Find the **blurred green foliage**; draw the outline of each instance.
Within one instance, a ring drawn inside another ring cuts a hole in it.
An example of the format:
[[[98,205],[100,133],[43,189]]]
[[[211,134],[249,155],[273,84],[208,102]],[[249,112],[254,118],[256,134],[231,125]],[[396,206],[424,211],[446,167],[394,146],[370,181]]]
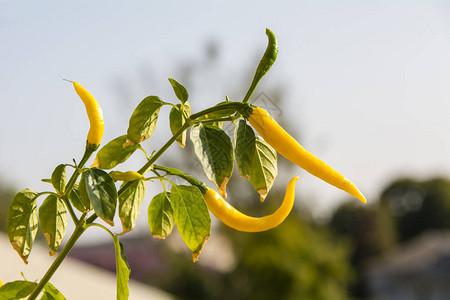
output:
[[[2,182],[0,182],[0,231],[6,232],[6,224],[7,220],[8,208],[14,196],[15,192],[15,191],[6,184]]]
[[[435,178],[427,180],[400,179],[393,182],[385,189],[381,195],[380,206],[385,207],[389,210],[395,219],[399,240],[401,242],[405,241],[427,230],[433,229],[437,230],[450,228],[450,180],[443,178]]]
[[[183,299],[311,299],[324,300],[333,299],[337,300],[352,299],[348,294],[348,287],[354,278],[350,260],[351,248],[349,243],[344,239],[339,239],[326,228],[311,224],[298,214],[292,213],[284,223],[275,229],[260,233],[245,233],[236,231],[220,225],[220,232],[229,238],[236,261],[235,267],[230,271],[223,273],[206,268],[200,268],[198,264],[193,264],[182,255],[172,253],[168,259],[174,271],[157,285]]]
[[[345,240],[339,239],[325,228],[308,223],[297,214],[293,213],[284,223],[275,229],[262,233],[247,235],[226,229],[226,233],[232,241],[238,261],[236,268],[227,275],[230,281],[234,283],[228,299],[337,299],[349,299],[347,287],[353,278],[353,272],[349,262],[351,245]]]
[[[419,235],[428,230],[444,230],[450,228],[450,180],[443,178],[435,178],[424,180],[420,180],[408,178],[399,178],[391,183],[381,192],[379,200],[366,206],[359,205],[353,201],[344,204],[335,211],[329,225],[338,235],[350,240],[353,246],[352,259],[353,268],[357,275],[355,283],[351,288],[352,296],[361,299],[366,299],[370,296],[367,289],[367,282],[364,281],[365,263],[371,258],[384,255],[398,245]]]
[[[369,257],[381,255],[390,250],[397,242],[397,230],[395,225],[395,221],[390,211],[383,206],[374,205],[370,206],[363,206],[352,201],[344,204],[336,210],[329,224],[332,229],[340,235],[351,239],[353,246],[352,262],[357,265]]]

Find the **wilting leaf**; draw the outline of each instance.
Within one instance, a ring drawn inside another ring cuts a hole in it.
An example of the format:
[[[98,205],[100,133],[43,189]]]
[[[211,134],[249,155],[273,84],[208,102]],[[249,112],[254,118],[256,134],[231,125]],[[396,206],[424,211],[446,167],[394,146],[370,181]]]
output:
[[[235,155],[238,168],[241,176],[247,178],[260,195],[262,201],[264,200],[272,186],[277,176],[277,152],[260,137],[255,135],[253,129],[244,120],[240,120],[235,130]]]
[[[174,218],[172,205],[170,201],[170,192],[163,192],[154,196],[148,207],[148,219],[149,227],[153,237],[156,238],[163,239],[170,235],[174,226],[175,222]]]
[[[131,156],[138,147],[137,145],[131,145],[127,147],[124,147],[125,142],[126,144],[127,136],[123,135],[112,140],[104,146],[98,151],[92,167],[96,167],[107,170],[111,169],[124,162]]]
[[[30,253],[38,228],[38,221],[36,201],[37,193],[29,189],[25,189],[16,194],[8,210],[7,225],[7,230],[10,241],[13,247],[26,264],[28,263],[27,259]]]
[[[185,102],[183,105],[179,104],[176,107],[178,108],[173,107],[170,112],[169,117],[170,128],[172,133],[173,134],[177,133],[182,127],[191,113],[191,108],[189,102]],[[180,145],[180,146],[184,148],[186,141],[187,132],[185,131],[180,135],[178,136],[176,140]]]
[[[128,283],[131,270],[127,260],[127,258],[124,252],[122,243],[120,242],[118,237],[114,234],[113,239],[115,248],[116,266],[116,278],[117,282],[116,286],[117,290],[117,300],[127,300],[129,296],[129,292]]]
[[[202,194],[198,188],[194,186],[188,186],[182,185],[176,186],[174,185],[171,190],[170,194],[170,198],[174,212],[174,215],[177,226],[181,236],[186,244],[193,253],[193,258],[194,262],[197,260],[199,255],[210,235],[211,223],[209,212]]]
[[[156,96],[149,96],[142,100],[140,104],[136,108],[133,113],[130,119],[127,134],[127,143],[131,145],[134,144],[138,144],[143,141],[151,137],[156,127],[158,117],[160,109],[164,104],[160,98]]]
[[[226,197],[226,186],[233,170],[233,148],[230,137],[221,129],[217,127],[208,125],[197,125],[192,128],[190,137],[194,145],[195,152],[203,167],[203,169],[208,178],[216,184],[222,196]]]
[[[54,195],[49,195],[44,201],[39,210],[39,221],[41,229],[45,237],[50,248],[50,255],[56,254],[63,239],[65,235],[67,223],[67,211],[63,200]]]
[[[64,193],[65,186],[66,182],[66,165],[63,164],[59,164],[55,169],[52,174],[51,178],[51,182],[55,189],[58,194],[60,194]]]
[[[135,227],[135,223],[139,213],[140,206],[144,198],[145,193],[146,189],[146,180],[133,180],[130,185],[119,197],[119,216],[122,223],[123,231],[121,234],[125,233],[131,230]],[[122,186],[127,183],[128,182],[124,182]]]

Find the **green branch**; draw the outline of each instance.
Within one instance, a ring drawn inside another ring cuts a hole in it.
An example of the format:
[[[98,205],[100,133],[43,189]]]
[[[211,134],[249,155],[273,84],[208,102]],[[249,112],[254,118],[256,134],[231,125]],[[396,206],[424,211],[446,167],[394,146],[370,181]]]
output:
[[[68,241],[55,260],[39,283],[33,291],[28,298],[28,300],[32,300],[36,299],[44,287],[48,282],[75,244],[76,242],[86,229],[86,224],[81,220],[77,225],[69,240]],[[84,218],[85,214],[81,217]]]
[[[79,175],[81,174],[81,170],[94,151],[91,149],[86,148],[84,155],[68,182],[66,189],[63,195],[63,199],[76,225],[76,227],[69,240],[37,286],[28,299],[29,300],[34,300],[39,294],[55,272],[75,244],[79,238],[88,227],[97,225],[93,223],[98,217],[95,213],[85,220],[86,214],[85,212],[79,220],[78,220],[68,199],[69,194],[73,188]],[[229,102],[206,109],[190,116],[179,130],[148,160],[144,166],[139,169],[138,173],[143,175],[150,169],[151,169],[154,163],[176,140],[179,135],[180,135],[191,126],[196,123],[198,118],[207,114],[221,110],[236,109],[236,111],[242,112],[250,106],[248,104],[237,102]],[[128,182],[119,189],[118,193],[119,197],[132,183]],[[181,176],[182,174],[187,175],[179,171]],[[164,170],[162,166],[159,170]]]

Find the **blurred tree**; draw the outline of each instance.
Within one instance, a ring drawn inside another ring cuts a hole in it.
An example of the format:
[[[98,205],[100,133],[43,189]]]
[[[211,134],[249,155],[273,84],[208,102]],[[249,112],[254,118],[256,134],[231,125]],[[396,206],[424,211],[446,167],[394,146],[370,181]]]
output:
[[[370,257],[384,254],[394,246],[397,240],[395,222],[389,211],[383,206],[375,206],[367,207],[353,201],[344,204],[335,211],[330,223],[331,228],[337,233],[351,239],[354,244],[354,248],[352,258],[352,263],[357,264]]]
[[[396,245],[397,237],[397,231],[394,218],[390,212],[386,207],[381,205],[363,206],[359,203],[352,201],[340,206],[333,215],[329,225],[335,232],[344,238],[350,240],[353,246],[353,250],[351,256],[351,262],[357,275],[357,278],[351,288],[352,295],[358,298],[364,298],[368,296],[368,292],[364,278],[364,263],[370,257],[382,255],[390,250]]]
[[[400,241],[404,241],[416,236],[426,230],[435,229],[446,229],[450,228],[450,180],[442,178],[435,178],[425,181],[421,181],[410,179],[400,179],[395,181],[384,190],[381,196],[381,205],[387,208],[394,216]]]
[[[223,299],[318,299],[350,299],[346,289],[352,281],[353,275],[350,263],[350,245],[344,240],[338,238],[324,228],[313,225],[305,220],[295,213],[291,213],[284,223],[275,229],[266,232],[253,234],[245,234],[228,229],[224,230],[233,242],[238,263],[235,269],[226,276],[230,287],[226,290],[227,296]]]
[[[221,297],[223,290],[229,288],[224,281],[224,276],[216,271],[203,266],[199,264],[193,264],[191,259],[187,259],[185,254],[176,253],[171,251],[167,246],[163,245],[164,255],[171,271],[155,278],[148,278],[148,283],[156,286],[161,289],[166,291],[173,295],[182,299],[194,299],[198,300],[205,299],[227,299]]]
[[[364,281],[364,265],[368,258],[385,254],[394,247],[397,243],[401,243],[418,235],[427,230],[437,230],[450,228],[450,180],[442,178],[436,178],[423,181],[406,178],[400,178],[388,185],[381,194],[379,203],[366,207],[353,203],[347,203],[338,208],[330,221],[330,225],[335,232],[351,240],[354,245],[352,257],[352,262],[358,275],[355,284],[352,288],[352,293],[355,297],[363,298],[368,296]]]
[[[14,190],[7,185],[2,182],[0,182],[0,231],[6,232],[6,226],[7,220],[8,208],[14,196]]]

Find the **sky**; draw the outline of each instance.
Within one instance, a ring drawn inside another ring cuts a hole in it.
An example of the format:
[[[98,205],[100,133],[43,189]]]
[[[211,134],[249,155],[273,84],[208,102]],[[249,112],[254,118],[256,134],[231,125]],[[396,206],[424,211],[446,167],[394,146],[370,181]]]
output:
[[[187,66],[194,77],[186,84],[194,112],[213,105],[228,95],[237,102],[244,96],[252,74],[267,44],[265,28],[270,28],[278,38],[279,52],[276,63],[260,84],[254,95],[282,90],[283,100],[277,120],[289,125],[292,134],[308,149],[354,182],[372,204],[389,181],[402,176],[421,178],[450,175],[450,83],[450,4],[445,0],[383,1],[224,1],[219,3],[212,1],[81,1],[71,2],[49,1],[33,2],[0,0],[0,98],[2,109],[0,121],[0,180],[18,190],[28,187],[41,192],[49,187],[39,179],[48,178],[56,165],[81,158],[89,125],[82,105],[71,85],[61,79],[76,80],[92,93],[101,104],[105,118],[105,142],[125,133],[130,115],[137,104],[147,95],[157,95],[166,101],[176,101],[167,78],[182,78]],[[300,175],[301,179],[296,187],[301,199],[319,216],[349,198],[346,194],[326,184],[297,168],[290,168],[280,179]],[[170,136],[166,118],[161,116],[155,138],[144,147],[150,152]],[[208,64],[207,44],[217,44],[218,60]],[[173,146],[168,155],[181,156],[181,150]],[[132,161],[128,168],[139,168],[138,162]]]

